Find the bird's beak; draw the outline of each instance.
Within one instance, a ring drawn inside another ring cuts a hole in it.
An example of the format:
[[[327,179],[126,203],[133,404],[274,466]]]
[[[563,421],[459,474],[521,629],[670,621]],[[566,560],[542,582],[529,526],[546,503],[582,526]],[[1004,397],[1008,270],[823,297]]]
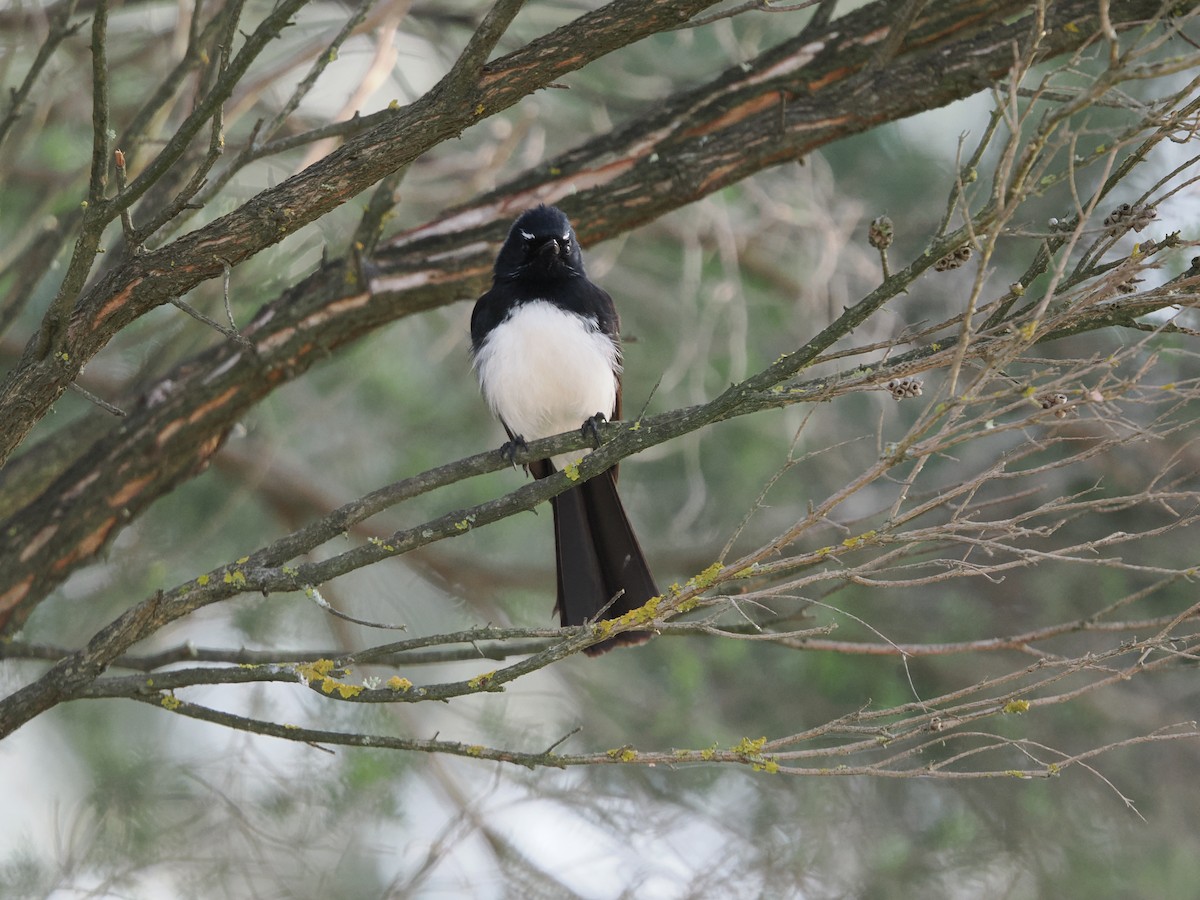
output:
[[[543,257],[549,259],[554,259],[558,257],[560,253],[560,245],[558,239],[550,238],[537,249],[537,253],[539,257]]]

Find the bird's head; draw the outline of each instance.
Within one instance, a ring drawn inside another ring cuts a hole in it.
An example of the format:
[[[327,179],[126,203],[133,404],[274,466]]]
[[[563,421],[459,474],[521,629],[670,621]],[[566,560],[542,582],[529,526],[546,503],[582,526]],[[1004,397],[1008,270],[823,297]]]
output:
[[[497,279],[508,279],[520,277],[537,278],[584,276],[584,268],[577,239],[568,218],[556,207],[542,205],[523,212],[514,223],[496,261],[494,272]]]

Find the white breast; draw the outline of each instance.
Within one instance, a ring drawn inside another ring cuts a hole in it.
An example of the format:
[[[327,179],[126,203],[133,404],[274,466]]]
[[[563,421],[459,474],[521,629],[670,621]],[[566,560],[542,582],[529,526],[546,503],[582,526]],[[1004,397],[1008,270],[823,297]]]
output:
[[[511,431],[529,441],[581,428],[584,421],[598,413],[611,416],[615,407],[620,355],[616,344],[593,323],[544,300],[522,303],[486,337],[475,357],[475,368],[487,402]]]

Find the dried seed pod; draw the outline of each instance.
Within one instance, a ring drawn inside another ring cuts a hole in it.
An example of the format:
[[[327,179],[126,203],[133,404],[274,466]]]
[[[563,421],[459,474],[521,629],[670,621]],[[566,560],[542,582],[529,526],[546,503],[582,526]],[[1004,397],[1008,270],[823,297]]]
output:
[[[911,397],[916,397],[921,396],[923,389],[923,383],[920,379],[914,378],[902,378],[889,381],[885,386],[889,391],[894,399],[898,401]]]
[[[868,241],[871,246],[880,250],[886,250],[891,246],[894,236],[894,229],[892,221],[887,215],[881,215],[871,222],[868,231]]]
[[[1057,418],[1064,418],[1067,414],[1067,409],[1058,408],[1065,406],[1068,402],[1068,398],[1066,394],[1060,393],[1047,393],[1036,397],[1042,409],[1046,410],[1053,409],[1054,413]]]
[[[1150,222],[1157,218],[1157,212],[1153,207],[1147,204],[1132,205],[1127,203],[1122,203],[1113,210],[1104,220],[1105,234],[1109,237],[1116,237],[1131,229],[1135,232],[1139,232],[1148,226]]]
[[[933,267],[935,271],[941,272],[959,268],[971,258],[973,250],[969,245],[964,245],[947,254],[935,262]]]
[[[1116,285],[1116,289],[1119,293],[1126,294],[1131,294],[1135,293],[1137,289],[1136,285],[1144,280],[1136,277],[1131,277],[1128,279]]]

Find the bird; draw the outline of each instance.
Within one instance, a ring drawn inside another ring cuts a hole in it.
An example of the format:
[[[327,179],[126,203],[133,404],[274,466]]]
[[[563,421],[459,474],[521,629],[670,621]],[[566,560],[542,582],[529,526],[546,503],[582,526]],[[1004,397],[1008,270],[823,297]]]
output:
[[[620,419],[622,360],[619,317],[611,296],[587,277],[576,234],[567,216],[555,206],[539,205],[517,216],[495,260],[492,287],[477,300],[471,315],[471,357],[484,399],[509,436],[509,453],[527,442],[583,428],[595,432],[598,421]],[[556,554],[557,600],[555,609],[564,627],[617,618],[660,594],[617,491],[618,468],[614,466],[552,498]],[[593,657],[619,646],[645,643],[652,635],[647,631],[624,632],[584,649]],[[569,454],[531,462],[527,468],[535,478],[546,478],[577,458]]]

